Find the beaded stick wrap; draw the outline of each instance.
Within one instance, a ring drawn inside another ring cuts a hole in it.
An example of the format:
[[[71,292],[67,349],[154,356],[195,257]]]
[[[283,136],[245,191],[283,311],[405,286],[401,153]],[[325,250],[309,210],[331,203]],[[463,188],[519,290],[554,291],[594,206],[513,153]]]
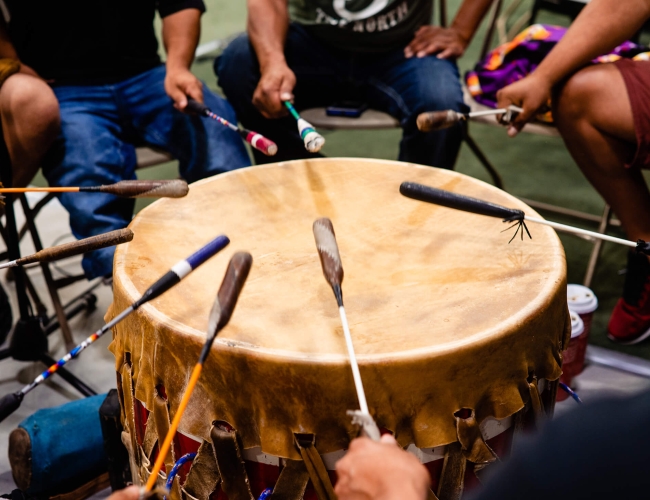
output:
[[[223,125],[238,133],[242,137],[244,141],[248,143],[253,147],[268,156],[274,156],[278,149],[275,143],[262,135],[244,128],[240,128],[214,112],[205,105],[190,98],[188,101],[187,110],[191,112],[217,121]]]

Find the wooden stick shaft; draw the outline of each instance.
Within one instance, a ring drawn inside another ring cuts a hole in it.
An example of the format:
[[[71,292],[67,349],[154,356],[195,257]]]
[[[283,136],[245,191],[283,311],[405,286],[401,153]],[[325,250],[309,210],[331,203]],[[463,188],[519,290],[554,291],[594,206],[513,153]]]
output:
[[[157,478],[176,432],[183,414],[188,404],[195,386],[198,380],[202,370],[202,363],[197,363],[194,368],[188,385],[170,426],[168,432],[162,445],[159,449],[158,455],[155,463],[145,487],[145,491],[148,492],[154,488]]]
[[[4,188],[0,188],[0,193],[16,193],[39,192],[78,192],[80,187],[36,187],[14,188],[6,188],[2,187]]]
[[[356,390],[359,401],[360,409],[364,414],[369,414],[369,411],[365,394],[360,374],[360,372],[350,332],[344,307],[340,305],[339,310],[349,357]]]
[[[524,110],[516,106],[512,105],[507,108],[502,108],[471,112],[465,115],[469,117],[469,118],[499,114],[503,114],[509,111],[514,111],[520,113]]]
[[[533,217],[525,216],[524,220],[550,226],[557,230],[570,233],[579,234],[615,243],[635,248],[637,247],[637,243],[627,240],[607,235],[566,225]]]

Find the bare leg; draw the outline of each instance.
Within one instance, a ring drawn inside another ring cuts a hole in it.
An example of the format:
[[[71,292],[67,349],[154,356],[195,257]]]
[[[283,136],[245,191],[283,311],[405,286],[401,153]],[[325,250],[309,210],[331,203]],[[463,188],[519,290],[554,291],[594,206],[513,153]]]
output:
[[[8,78],[0,90],[0,113],[4,138],[6,142],[13,165],[13,186],[26,186],[33,178],[38,171],[41,160],[58,134],[60,122],[58,104],[57,100],[52,90],[44,81],[29,75],[18,73]]]
[[[554,100],[554,120],[572,156],[587,178],[612,208],[621,221],[630,239],[650,240],[650,193],[640,170],[626,168],[624,163],[632,161],[636,143],[632,111],[624,80],[614,64],[601,64],[581,70],[567,81]]]

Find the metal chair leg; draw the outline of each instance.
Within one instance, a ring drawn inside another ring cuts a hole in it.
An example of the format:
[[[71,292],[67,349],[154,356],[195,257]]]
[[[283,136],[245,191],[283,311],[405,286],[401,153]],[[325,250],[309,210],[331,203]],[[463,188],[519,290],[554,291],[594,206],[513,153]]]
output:
[[[583,283],[585,287],[590,287],[600,255],[602,249],[603,241],[599,239],[595,241],[589,260]],[[598,229],[598,233],[604,234],[607,232],[612,214],[611,208],[607,203],[605,205]]]
[[[60,328],[62,332],[67,350],[73,349],[75,345],[67,319],[56,287],[51,272],[47,263],[42,263],[41,267],[43,274],[55,311]],[[29,205],[25,196],[21,194],[20,198],[32,238],[36,251],[42,250],[43,248]]]
[[[466,123],[463,126],[463,139],[476,157],[488,172],[492,179],[494,185],[500,189],[504,189],[502,178],[470,135]]]

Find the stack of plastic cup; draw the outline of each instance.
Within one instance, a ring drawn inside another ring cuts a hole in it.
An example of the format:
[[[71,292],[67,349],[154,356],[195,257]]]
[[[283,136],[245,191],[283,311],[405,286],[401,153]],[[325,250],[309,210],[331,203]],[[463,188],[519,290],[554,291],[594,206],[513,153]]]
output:
[[[582,320],[584,325],[584,330],[579,340],[579,346],[576,363],[576,375],[580,374],[583,370],[586,350],[590,333],[593,316],[598,307],[598,302],[597,298],[591,289],[581,285],[569,284],[567,287],[567,297],[569,310],[578,314]]]
[[[577,313],[570,311],[571,321],[571,338],[567,347],[563,352],[562,365],[562,374],[559,380],[570,387],[573,378],[581,372],[584,359],[580,362],[579,357],[579,353],[581,342],[581,336],[584,331],[584,325],[582,319]],[[561,389],[557,391],[556,401],[562,401],[568,397],[567,393]]]

